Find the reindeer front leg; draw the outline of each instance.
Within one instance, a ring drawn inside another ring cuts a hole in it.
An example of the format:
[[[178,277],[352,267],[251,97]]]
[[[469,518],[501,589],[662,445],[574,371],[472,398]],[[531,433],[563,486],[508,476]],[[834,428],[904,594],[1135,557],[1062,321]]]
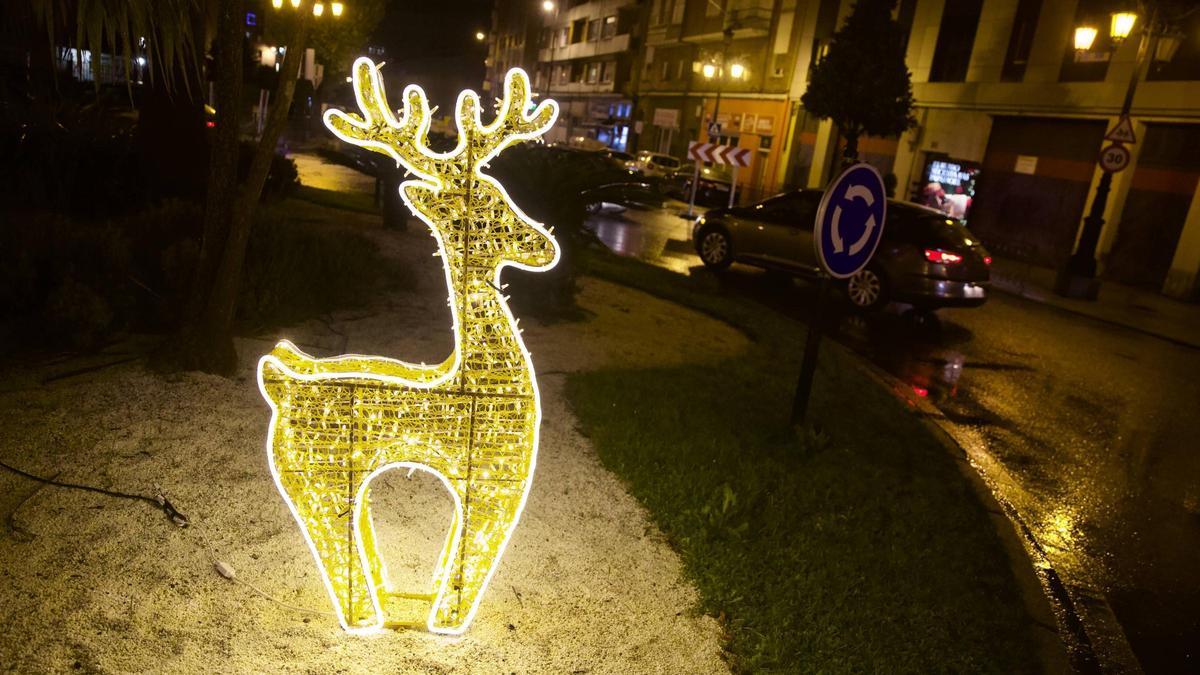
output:
[[[443,555],[448,564],[443,568],[442,577],[445,581],[444,591],[431,611],[428,626],[431,631],[447,633],[462,633],[477,608],[490,576],[498,565],[504,547],[520,516],[520,509],[530,481],[479,481],[460,491],[464,514],[460,522],[456,519],[457,531],[470,533],[469,537],[458,537],[456,542],[452,540]]]
[[[481,396],[476,397],[473,412],[474,419],[466,463],[451,484],[457,496],[459,516],[455,520],[455,529],[447,544],[439,577],[443,582],[440,595],[430,613],[428,627],[435,632],[461,633],[469,623],[478,607],[483,593],[519,520],[533,476],[536,447],[536,429],[541,418],[533,396]]]

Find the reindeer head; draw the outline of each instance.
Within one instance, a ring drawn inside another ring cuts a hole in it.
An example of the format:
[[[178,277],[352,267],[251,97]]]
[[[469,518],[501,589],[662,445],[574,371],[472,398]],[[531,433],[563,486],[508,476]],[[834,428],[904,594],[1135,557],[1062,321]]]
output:
[[[478,96],[470,89],[459,94],[456,107],[458,145],[448,153],[434,153],[426,144],[431,112],[424,91],[414,84],[405,87],[403,117],[397,121],[387,103],[378,67],[369,59],[359,58],[353,66],[353,85],[362,116],[337,110],[326,111],[325,123],[334,134],[348,142],[390,156],[419,179],[403,182],[400,192],[406,204],[436,232],[449,265],[498,266],[508,263],[531,269],[552,267],[558,260],[557,245],[545,227],[529,218],[511,201],[501,184],[481,171],[492,157],[516,142],[535,139],[551,127],[557,114],[557,103],[547,99],[526,115],[530,100],[528,76],[520,69],[510,70],[505,78],[504,95],[493,123],[484,126],[480,118]]]

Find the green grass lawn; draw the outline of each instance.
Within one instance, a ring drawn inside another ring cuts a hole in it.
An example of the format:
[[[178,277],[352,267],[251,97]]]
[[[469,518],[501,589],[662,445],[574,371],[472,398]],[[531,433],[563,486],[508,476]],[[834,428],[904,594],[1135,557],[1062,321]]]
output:
[[[294,196],[299,199],[325,206],[346,210],[375,214],[380,213],[380,207],[376,206],[373,195],[361,192],[342,192],[317,188],[305,185],[299,185],[296,190]]]
[[[945,450],[934,442],[904,406],[852,369],[840,349],[825,349],[820,365],[810,419],[823,429],[798,439],[787,426],[804,327],[756,305],[634,261],[591,255],[585,260],[589,271],[689,305],[753,330],[754,346],[743,358],[712,365],[642,370],[610,370],[572,375],[567,390],[575,411],[605,465],[624,479],[683,557],[687,573],[700,590],[704,611],[723,618],[733,665],[739,671],[1025,672],[1038,670],[1032,632],[1000,542],[986,514]]]

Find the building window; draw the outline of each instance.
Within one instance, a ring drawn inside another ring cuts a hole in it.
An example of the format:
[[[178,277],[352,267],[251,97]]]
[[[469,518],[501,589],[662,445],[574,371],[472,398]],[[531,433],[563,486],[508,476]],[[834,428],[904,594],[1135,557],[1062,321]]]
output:
[[[609,83],[613,82],[616,65],[615,61],[607,61],[602,64],[600,79],[602,83]]]
[[[571,28],[571,43],[573,44],[582,42],[585,38],[586,23],[587,19],[578,19],[573,22]]]
[[[705,0],[705,17],[713,17],[721,15],[724,10],[724,4],[725,0]]]
[[[569,44],[570,36],[570,27],[563,27],[559,29],[557,47],[565,47]]]
[[[677,63],[675,78],[679,80],[683,80],[684,76],[685,60],[681,58]]]
[[[670,63],[665,59],[661,62],[660,73],[660,80],[665,81],[670,81],[671,77]]]
[[[592,62],[587,65],[587,75],[586,82],[590,84],[594,84],[598,81],[599,69],[600,64]]]
[[[650,20],[650,25],[655,26],[665,23],[665,17],[667,16],[665,0],[654,0],[651,7]]]
[[[571,69],[569,65],[562,65],[558,67],[559,71],[558,82],[560,84],[567,84],[570,80]]]
[[[587,39],[589,41],[594,41],[600,39],[601,27],[601,19],[595,19],[588,22]]]
[[[678,24],[682,23],[686,3],[685,0],[675,0],[672,12],[671,13],[671,17],[670,24]]]
[[[956,0],[945,5],[940,25],[929,78],[930,82],[960,82],[965,80],[981,12],[982,0]]]
[[[603,27],[603,38],[610,38],[616,35],[617,25],[617,18],[616,14],[611,16],[605,17]]]
[[[1018,82],[1023,79],[1040,13],[1041,5],[1041,0],[1019,0],[1015,15],[1001,75],[1002,81]]]

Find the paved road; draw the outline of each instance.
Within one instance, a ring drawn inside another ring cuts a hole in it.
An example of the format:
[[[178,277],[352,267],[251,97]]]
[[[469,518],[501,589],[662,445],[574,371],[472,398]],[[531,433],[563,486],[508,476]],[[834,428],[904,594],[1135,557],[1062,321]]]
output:
[[[917,321],[898,308],[865,319],[839,305],[836,338],[891,372],[933,402],[950,420],[953,432],[999,495],[1015,507],[1071,593],[1102,659],[1120,669],[1121,645],[1104,644],[1103,635],[1122,630],[1147,673],[1200,670],[1200,372],[1200,351],[1012,296],[997,294],[981,309],[942,310],[934,325]],[[603,214],[590,221],[600,238],[617,252],[639,257],[684,274],[706,274],[686,241],[691,224],[664,210]],[[815,296],[812,285],[792,283],[735,264],[723,282],[787,313],[805,317]]]

